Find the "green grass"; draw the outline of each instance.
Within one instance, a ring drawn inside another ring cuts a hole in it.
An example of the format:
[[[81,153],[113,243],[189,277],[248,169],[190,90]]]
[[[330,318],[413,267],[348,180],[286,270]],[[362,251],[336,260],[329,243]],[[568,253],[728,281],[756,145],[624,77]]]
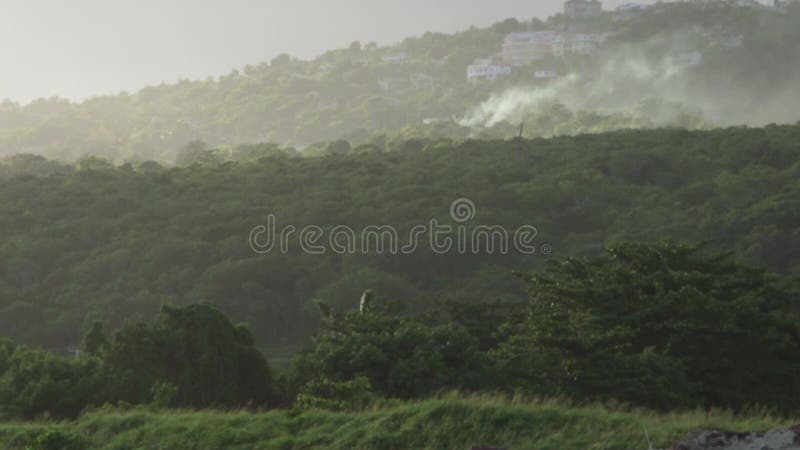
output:
[[[145,409],[95,411],[88,413],[76,422],[58,423],[0,423],[0,447],[10,449],[156,449],[371,449],[467,449],[474,445],[497,445],[515,450],[530,449],[566,450],[571,449],[649,449],[644,430],[648,430],[654,448],[665,448],[691,430],[702,428],[722,428],[736,430],[762,430],[789,426],[798,422],[774,417],[758,411],[743,416],[721,411],[660,414],[617,407],[589,406],[577,407],[554,401],[535,401],[486,396],[449,396],[411,403],[387,402],[360,413],[345,413],[321,411],[272,411],[263,413],[231,412],[150,411]]]

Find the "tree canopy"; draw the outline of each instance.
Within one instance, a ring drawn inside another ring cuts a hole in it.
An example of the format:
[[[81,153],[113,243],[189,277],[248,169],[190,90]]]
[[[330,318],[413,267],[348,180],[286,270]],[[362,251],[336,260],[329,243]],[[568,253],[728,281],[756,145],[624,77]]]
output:
[[[536,246],[562,256],[591,255],[621,239],[649,242],[670,238],[694,242],[708,241],[711,248],[729,250],[741,258],[784,274],[800,274],[798,221],[800,125],[694,131],[675,130],[631,131],[551,139],[453,142],[420,139],[403,146],[309,158],[274,153],[275,147],[249,148],[249,159],[170,168],[154,164],[114,166],[96,159],[77,166],[7,165],[14,174],[0,181],[0,226],[5,233],[0,245],[0,327],[5,335],[25,344],[40,344],[55,349],[78,344],[84,331],[99,319],[117,328],[126,320],[153,317],[163,303],[187,304],[211,301],[235,320],[264,325],[252,330],[260,347],[297,347],[313,334],[319,317],[311,299],[320,297],[338,311],[356,308],[362,291],[370,287],[386,299],[406,302],[410,311],[423,311],[439,298],[474,304],[500,300],[521,302],[525,287],[511,272],[538,268],[549,258],[544,254],[438,254],[424,244],[408,255],[389,255],[357,249],[351,254],[306,255],[295,240],[286,252],[255,253],[248,243],[249,232],[275,214],[276,227],[316,225],[328,233],[341,224],[360,232],[369,226],[391,225],[404,238],[414,226],[433,220],[454,225],[449,209],[455,199],[468,198],[476,205],[476,216],[467,226],[498,225],[512,231],[525,224],[537,227]]]

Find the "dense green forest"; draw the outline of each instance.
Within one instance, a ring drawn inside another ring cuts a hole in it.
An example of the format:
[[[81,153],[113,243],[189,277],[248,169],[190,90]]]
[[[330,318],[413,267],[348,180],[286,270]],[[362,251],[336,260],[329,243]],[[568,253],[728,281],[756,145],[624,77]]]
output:
[[[554,256],[595,255],[606,245],[624,240],[653,241],[669,238],[691,242],[707,242],[711,249],[732,251],[741,259],[789,276],[800,273],[798,221],[800,125],[694,131],[677,130],[631,131],[550,139],[464,142],[414,140],[395,145],[352,147],[337,141],[320,150],[328,156],[310,158],[269,145],[241,147],[236,160],[225,160],[214,150],[195,153],[199,162],[185,168],[166,168],[155,163],[115,166],[99,159],[82,159],[75,167],[24,155],[4,159],[0,184],[0,219],[5,234],[0,246],[0,324],[3,334],[20,342],[61,349],[78,343],[83,332],[97,319],[116,327],[128,318],[151,319],[163,303],[187,304],[208,301],[218,305],[235,320],[250,323],[259,347],[285,347],[304,343],[315,331],[319,316],[312,299],[323,299],[337,312],[355,308],[363,289],[375,289],[385,301],[401,302],[408,311],[420,312],[446,300],[468,303],[523,300],[524,284],[513,272],[541,268],[548,258],[547,254],[437,254],[425,245],[412,254],[393,255],[359,251],[349,254],[307,255],[294,242],[287,252],[255,253],[248,243],[249,233],[274,213],[278,227],[316,225],[327,231],[340,224],[360,231],[371,225],[392,225],[405,237],[413,226],[435,220],[454,225],[449,209],[455,199],[466,197],[476,204],[476,217],[466,225],[536,226],[536,246],[550,246]]]
[[[33,153],[71,162],[89,154],[117,162],[174,161],[180,149],[193,140],[202,140],[214,148],[267,141],[298,148],[343,137],[356,144],[423,137],[474,138],[507,138],[516,135],[519,122],[525,120],[527,137],[570,134],[671,125],[693,128],[721,125],[759,125],[800,120],[795,107],[799,100],[797,88],[798,41],[800,37],[800,6],[777,9],[742,7],[722,2],[703,4],[683,2],[658,4],[632,20],[618,20],[612,12],[578,24],[559,14],[545,21],[509,19],[484,29],[473,28],[454,34],[429,33],[386,47],[355,42],[349,48],[330,51],[308,62],[285,55],[213,79],[180,81],[113,96],[100,96],[75,104],[62,99],[40,99],[24,106],[8,101],[0,103],[0,154]],[[507,33],[530,30],[564,30],[611,34],[607,44],[597,55],[548,58],[514,70],[510,78],[484,83],[468,83],[464,71],[473,60],[498,54]],[[554,70],[563,76],[551,84],[532,81],[536,70]],[[730,38],[741,38],[741,45],[726,45]]]
[[[800,334],[798,330],[797,189],[800,124],[761,128],[631,131],[550,139],[464,142],[414,140],[399,146],[351,146],[345,141],[332,142],[313,158],[271,145],[239,147],[234,153],[195,148],[193,165],[169,169],[154,163],[118,166],[90,157],[72,166],[23,155],[5,159],[0,201],[5,237],[2,246],[2,328],[7,338],[0,359],[0,400],[8,417],[74,417],[88,407],[106,404],[150,404],[163,407],[277,407],[359,410],[382,398],[420,399],[445,391],[513,391],[575,399],[616,400],[661,410],[716,406],[742,408],[755,403],[786,413],[797,413]],[[455,224],[450,208],[453,198],[470,198],[477,208],[471,225],[498,225],[507,230],[533,223],[540,231],[535,240],[553,253],[439,253],[427,245],[405,255],[357,249],[348,253],[310,254],[291,241],[285,251],[258,253],[249,240],[251,230],[273,213],[281,225],[366,228],[371,225],[394,225],[403,237],[417,224],[434,219]],[[276,378],[266,360],[297,346],[304,348]],[[66,346],[81,344],[81,357],[63,354]],[[224,315],[249,324],[234,326]],[[19,344],[41,344],[50,351]]]

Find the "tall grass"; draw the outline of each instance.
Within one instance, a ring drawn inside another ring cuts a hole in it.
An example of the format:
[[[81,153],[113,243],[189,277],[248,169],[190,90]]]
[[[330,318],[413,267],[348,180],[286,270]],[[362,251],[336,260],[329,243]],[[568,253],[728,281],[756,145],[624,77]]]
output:
[[[75,423],[0,423],[0,447],[11,449],[59,450],[68,449],[239,449],[243,450],[262,449],[467,449],[474,445],[494,445],[517,450],[529,449],[546,450],[590,449],[648,450],[652,442],[653,448],[666,448],[689,431],[700,428],[721,428],[735,430],[763,430],[790,426],[798,421],[775,417],[758,410],[745,414],[736,414],[726,411],[702,411],[662,414],[615,405],[590,405],[576,406],[560,401],[486,395],[467,396],[451,394],[438,398],[408,403],[385,401],[360,412],[305,411],[287,410],[256,413],[241,411],[155,411],[142,408],[125,410],[105,409],[87,413]]]

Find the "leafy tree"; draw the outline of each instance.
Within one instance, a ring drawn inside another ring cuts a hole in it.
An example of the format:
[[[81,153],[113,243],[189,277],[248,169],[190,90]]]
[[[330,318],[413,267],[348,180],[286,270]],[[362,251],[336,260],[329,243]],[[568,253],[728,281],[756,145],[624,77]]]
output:
[[[107,349],[109,345],[108,339],[105,333],[103,323],[95,320],[90,329],[84,337],[81,350],[87,354],[97,356]]]
[[[84,342],[85,352],[79,357],[63,355],[13,344],[5,340],[0,342],[0,416],[29,419],[44,416],[60,418],[75,418],[85,409],[111,403],[151,404],[160,407],[189,407],[198,408],[221,407],[266,406],[274,404],[277,398],[270,369],[262,354],[255,348],[253,338],[246,326],[233,326],[218,309],[205,303],[181,308],[165,306],[156,323],[129,322],[116,332],[112,341],[107,340],[99,323],[93,325]]]
[[[21,346],[17,346],[6,356],[0,371],[0,403],[3,407],[1,413],[14,417],[30,419],[41,416],[50,416],[62,418],[73,418],[90,405],[98,406],[114,399],[110,389],[110,375],[100,360],[95,358],[74,358]]]
[[[368,390],[380,396],[409,399],[427,396],[436,392],[456,389],[469,390],[479,389],[486,380],[486,358],[479,351],[475,340],[465,329],[457,325],[442,325],[434,326],[409,318],[393,317],[377,304],[364,313],[353,312],[323,320],[315,347],[294,357],[288,374],[289,392],[303,404],[319,405],[325,403],[320,399],[327,399],[335,405],[350,404],[353,398],[363,398]]]
[[[175,163],[182,166],[186,166],[194,164],[205,165],[212,165],[218,163],[219,160],[213,151],[209,149],[207,144],[200,140],[193,140],[185,145],[178,153]]]
[[[220,406],[264,405],[274,400],[271,371],[263,357],[255,348],[251,333],[245,328],[232,325],[218,309],[206,303],[180,308],[164,306],[157,321],[152,325],[141,323],[126,323],[115,335],[105,359],[110,368],[114,372],[124,399],[131,402],[146,402],[156,393],[155,401],[162,401],[165,383],[175,387],[174,406],[202,408]]]
[[[740,406],[752,402],[788,410],[797,404],[800,386],[796,375],[800,369],[800,336],[796,322],[788,315],[797,297],[766,272],[736,263],[728,254],[708,254],[699,246],[666,242],[654,245],[626,243],[613,246],[604,255],[591,259],[569,258],[550,264],[546,270],[527,277],[530,287],[530,309],[526,316],[513,325],[512,337],[498,348],[498,362],[505,366],[514,382],[536,389],[545,386],[555,392],[582,398],[590,397],[613,398],[664,408],[695,405]]]

